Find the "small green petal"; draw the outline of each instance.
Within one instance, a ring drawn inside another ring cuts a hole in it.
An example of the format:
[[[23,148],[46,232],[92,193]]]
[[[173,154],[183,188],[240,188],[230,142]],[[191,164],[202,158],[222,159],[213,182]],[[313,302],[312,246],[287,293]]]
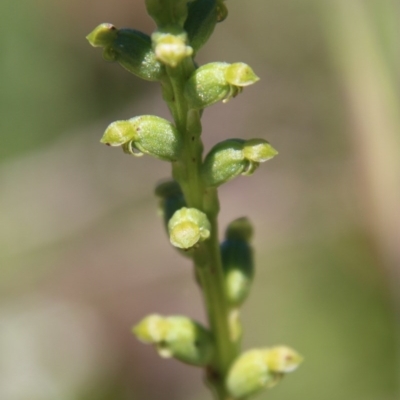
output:
[[[266,362],[270,370],[277,373],[286,373],[293,372],[303,361],[303,357],[299,353],[292,349],[286,346],[277,346],[270,349],[269,350],[265,357]]]
[[[134,140],[137,136],[136,130],[132,126],[132,124],[128,121],[117,121],[110,124],[106,130],[100,142],[107,145],[112,146],[120,146],[125,143],[131,140]]]
[[[157,343],[163,340],[166,334],[166,329],[167,327],[164,320],[161,316],[156,314],[153,314],[146,317],[137,324],[132,330],[136,337],[142,342],[152,344]]]
[[[259,163],[264,162],[271,159],[279,153],[265,140],[261,139],[253,139],[246,141],[243,151],[245,158],[251,161]]]
[[[112,24],[108,23],[103,23],[96,27],[90,34],[85,37],[93,47],[103,47],[110,46],[116,37],[118,32],[116,28]]]
[[[251,67],[244,63],[238,62],[240,63],[234,63],[229,66],[225,71],[225,75],[227,82],[234,86],[243,87],[248,86],[255,83],[260,79],[254,72]]]

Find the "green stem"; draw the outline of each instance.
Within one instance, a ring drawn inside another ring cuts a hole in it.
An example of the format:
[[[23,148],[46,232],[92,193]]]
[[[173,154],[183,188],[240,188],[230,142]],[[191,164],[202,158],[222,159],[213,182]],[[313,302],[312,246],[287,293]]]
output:
[[[216,351],[214,360],[209,370],[208,379],[209,385],[213,387],[216,398],[220,400],[229,400],[224,383],[229,366],[238,354],[238,343],[232,337],[230,332],[229,319],[230,309],[225,298],[223,272],[219,246],[217,217],[219,210],[219,202],[216,190],[205,188],[200,172],[203,146],[200,136],[201,132],[201,126],[199,113],[189,109],[184,96],[184,86],[186,81],[195,68],[192,61],[188,59],[175,68],[167,68],[168,80],[163,83],[164,97],[167,101],[175,122],[176,127],[182,136],[184,144],[180,159],[173,166],[173,176],[181,185],[188,207],[194,207],[206,213],[211,224],[211,236],[194,251],[193,256],[196,271],[199,278],[207,311],[210,328],[214,336]]]

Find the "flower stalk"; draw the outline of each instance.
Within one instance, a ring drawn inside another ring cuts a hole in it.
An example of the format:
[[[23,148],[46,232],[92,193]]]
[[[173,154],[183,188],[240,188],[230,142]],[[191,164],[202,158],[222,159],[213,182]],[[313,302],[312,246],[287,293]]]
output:
[[[274,157],[278,153],[265,139],[227,139],[215,145],[204,158],[203,152],[201,116],[204,109],[220,101],[225,103],[243,92],[244,88],[260,80],[248,64],[215,62],[198,67],[193,58],[210,37],[216,25],[227,17],[227,9],[224,0],[146,0],[147,11],[157,25],[156,31],[150,36],[132,29],[118,29],[110,24],[100,24],[87,38],[93,47],[103,47],[103,57],[109,61],[115,61],[130,72],[143,79],[160,83],[163,97],[171,113],[173,122],[155,116],[145,115],[111,123],[100,142],[114,147],[121,146],[124,152],[136,156],[144,154],[171,163],[173,180],[158,185],[156,191],[171,244],[180,252],[192,260],[199,286],[202,292],[208,319],[208,328],[184,316],[162,316],[155,314],[146,317],[134,327],[133,332],[141,342],[152,344],[163,358],[173,357],[188,364],[204,368],[207,383],[217,400],[245,399],[262,389],[274,386],[285,373],[292,371],[299,365],[301,358],[295,351],[284,346],[251,350],[241,355],[242,328],[239,319],[241,306],[249,294],[254,275],[253,250],[251,246],[252,226],[246,218],[238,218],[227,227],[224,241],[220,244],[218,233],[218,218],[219,210],[218,187],[241,175],[251,175],[264,162]]]

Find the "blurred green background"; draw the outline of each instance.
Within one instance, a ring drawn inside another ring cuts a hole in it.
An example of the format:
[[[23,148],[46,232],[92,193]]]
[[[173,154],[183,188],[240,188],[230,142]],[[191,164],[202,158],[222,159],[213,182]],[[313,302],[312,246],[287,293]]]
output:
[[[230,220],[247,214],[256,225],[257,276],[250,299],[243,309],[246,348],[285,343],[299,350],[307,359],[299,370],[258,399],[351,400],[394,400],[399,398],[400,220],[400,3],[396,0],[229,0],[230,17],[220,25],[199,56],[199,62],[242,61],[251,65],[262,80],[226,105],[219,104],[204,112],[204,139],[207,150],[218,141],[231,137],[262,137],[268,139],[281,154],[250,178],[239,178],[221,188],[221,232]],[[109,122],[142,114],[168,115],[157,84],[141,82],[117,65],[102,61],[100,50],[91,48],[84,38],[100,22],[110,22],[119,27],[133,27],[149,33],[154,29],[141,0],[98,1],[58,0],[1,0],[0,5],[0,105],[0,188],[0,400],[123,400],[146,399],[209,400],[200,371],[171,360],[160,360],[152,349],[137,342],[130,332],[131,326],[147,313],[187,314],[204,322],[204,311],[190,265],[169,246],[156,211],[157,202],[153,195],[154,183],[170,175],[164,163],[146,157],[134,159],[98,143]]]

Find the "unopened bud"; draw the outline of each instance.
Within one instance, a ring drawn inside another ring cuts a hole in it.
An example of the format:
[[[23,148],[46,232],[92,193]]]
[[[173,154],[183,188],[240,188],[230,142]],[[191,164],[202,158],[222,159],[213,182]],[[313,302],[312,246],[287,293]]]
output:
[[[241,306],[248,296],[250,292],[251,286],[254,276],[254,270],[253,251],[249,241],[252,232],[252,228],[249,221],[245,218],[241,218],[232,222],[229,226],[226,233],[226,239],[221,245],[221,253],[224,276],[225,293],[229,304],[236,308]]]
[[[182,208],[186,206],[185,200],[180,186],[176,181],[170,180],[161,183],[157,186],[155,192],[156,196],[160,198],[160,210],[162,214],[166,228],[169,222],[175,212]]]
[[[170,358],[172,357],[189,364],[199,366],[206,366],[211,361],[213,354],[213,341],[210,332],[198,323],[184,316],[175,316],[165,317],[155,314],[145,318],[137,325],[133,328],[133,332],[139,340],[145,343],[154,345],[160,356],[164,358]]]
[[[190,45],[195,53],[205,44],[213,32],[218,20],[218,13],[217,0],[197,0],[188,4],[188,16],[183,27],[187,33]]]
[[[182,27],[187,17],[188,7],[187,3],[194,0],[147,0],[145,1],[148,14],[153,18],[158,27],[162,27],[170,25],[177,25]]]
[[[225,238],[228,240],[239,240],[248,241],[248,242],[252,239],[253,235],[253,229],[252,225],[247,217],[243,217],[236,219],[229,224],[225,232]]]
[[[196,245],[199,242],[206,240],[210,235],[211,226],[206,214],[194,208],[188,208],[184,207],[174,213],[168,224],[168,228],[170,237],[171,244],[176,247],[184,249],[189,249]]]
[[[227,18],[228,14],[228,10],[224,2],[226,0],[217,0],[218,21],[218,22],[222,22],[223,21]]]

